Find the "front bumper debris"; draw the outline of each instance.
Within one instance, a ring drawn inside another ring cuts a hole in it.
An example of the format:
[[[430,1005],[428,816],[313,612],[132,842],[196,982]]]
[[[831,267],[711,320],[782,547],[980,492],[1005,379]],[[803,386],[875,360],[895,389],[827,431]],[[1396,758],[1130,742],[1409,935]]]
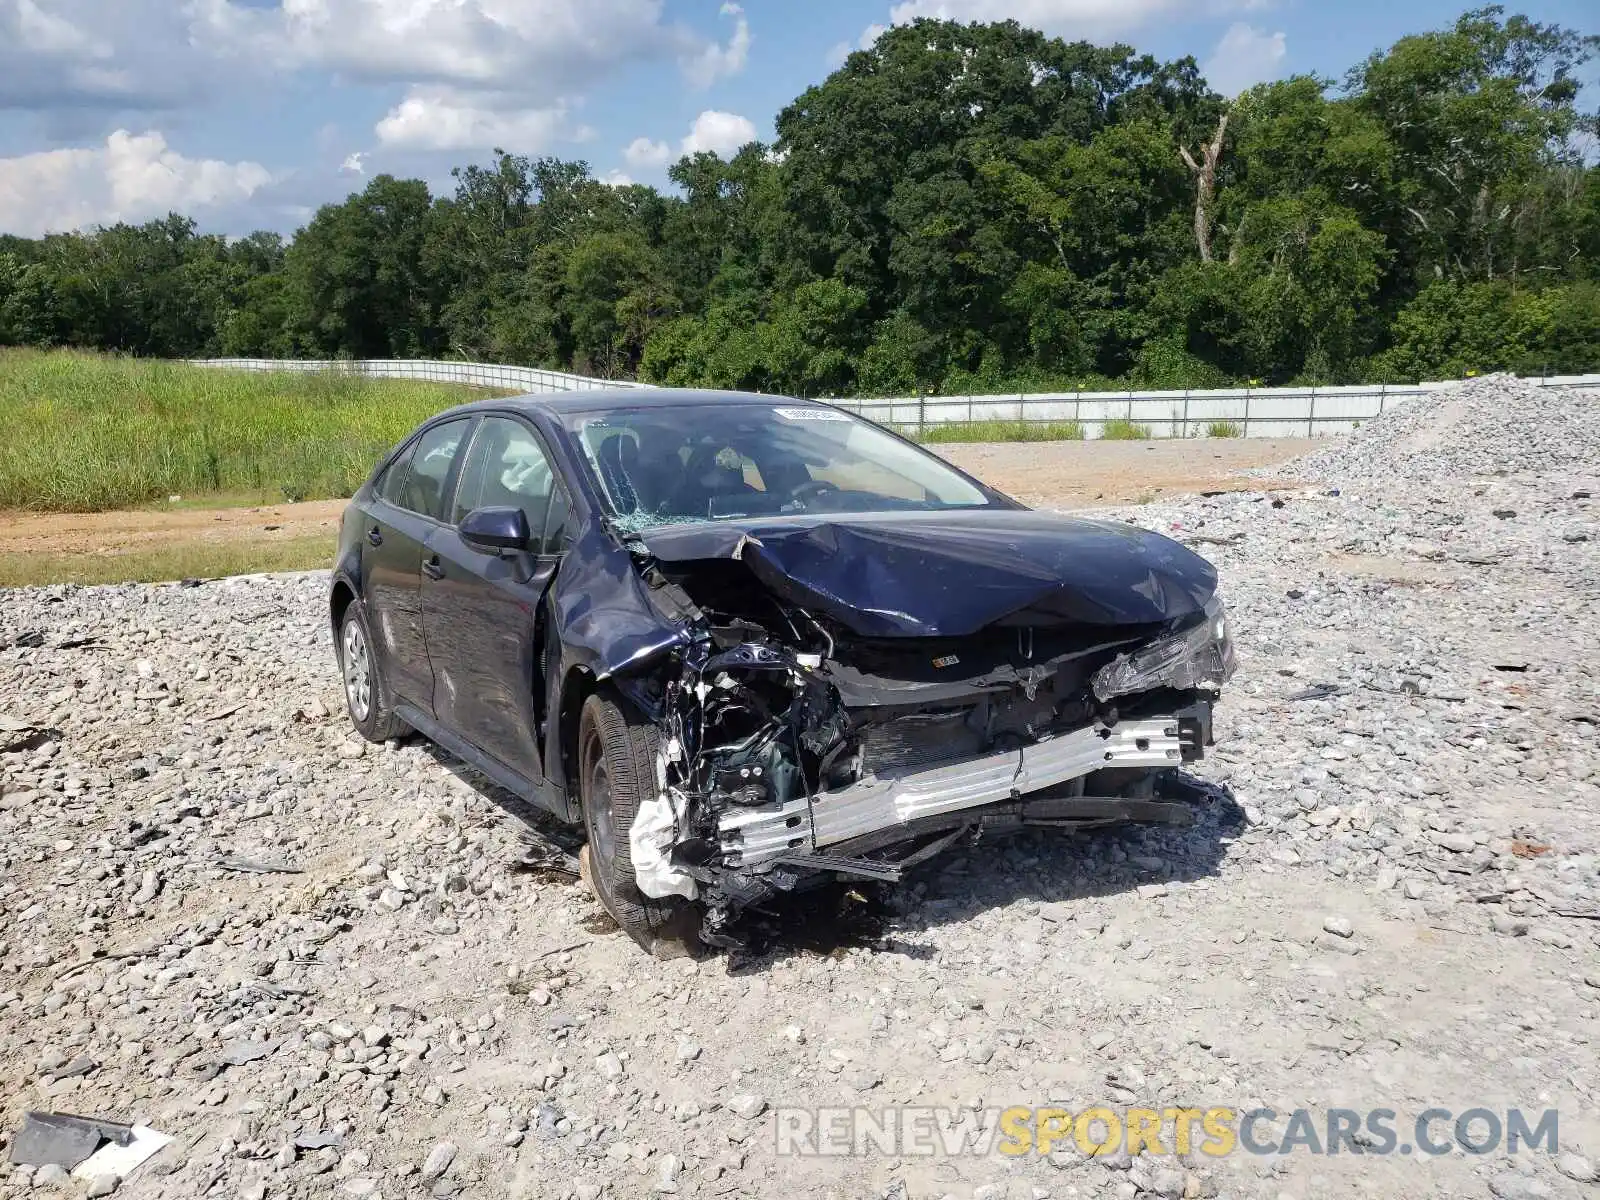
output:
[[[1037,743],[892,777],[869,777],[841,789],[758,808],[729,808],[719,816],[717,830],[725,867],[747,869],[781,858],[794,865],[808,853],[918,820],[1017,798],[1109,768],[1165,769],[1178,766],[1183,759],[1184,737],[1178,715],[1123,719],[1112,726],[1100,724],[1051,737]]]

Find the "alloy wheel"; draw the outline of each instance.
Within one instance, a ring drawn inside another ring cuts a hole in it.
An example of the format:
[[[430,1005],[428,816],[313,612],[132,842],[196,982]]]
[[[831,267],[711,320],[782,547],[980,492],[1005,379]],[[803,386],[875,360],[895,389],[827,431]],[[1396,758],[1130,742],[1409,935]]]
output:
[[[366,639],[359,623],[353,620],[345,624],[343,632],[343,667],[345,690],[350,711],[357,722],[365,721],[370,713],[372,692],[371,661]]]

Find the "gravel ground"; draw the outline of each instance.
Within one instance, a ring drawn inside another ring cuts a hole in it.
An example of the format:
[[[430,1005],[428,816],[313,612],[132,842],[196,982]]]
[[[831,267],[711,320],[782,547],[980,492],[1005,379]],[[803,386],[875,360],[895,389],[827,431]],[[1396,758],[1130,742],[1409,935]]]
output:
[[[347,737],[318,575],[244,578],[205,584],[0,592],[0,806],[0,1065],[7,1131],[32,1107],[148,1123],[177,1139],[115,1190],[133,1197],[734,1196],[926,1198],[1588,1196],[1600,1147],[1600,676],[1592,651],[1600,609],[1600,482],[1593,467],[1482,479],[1436,472],[1424,486],[1379,469],[1283,490],[1156,503],[1115,513],[1198,545],[1219,564],[1242,655],[1203,774],[1225,787],[1195,828],[992,841],[934,862],[891,898],[876,931],[813,908],[760,958],[657,962],[642,955],[565,875],[521,866],[527,843],[507,800],[419,741],[370,750]],[[1402,1134],[1425,1108],[1559,1110],[1561,1153],[1136,1156],[778,1157],[775,1106],[1200,1106],[1397,1110]],[[85,1184],[0,1165],[0,1194],[83,1195]]]
[[[1409,400],[1330,446],[1299,459],[1300,473],[1308,477],[1348,481],[1425,480],[1561,470],[1592,470],[1600,453],[1600,395],[1590,391],[1535,386],[1508,374],[1490,376]]]

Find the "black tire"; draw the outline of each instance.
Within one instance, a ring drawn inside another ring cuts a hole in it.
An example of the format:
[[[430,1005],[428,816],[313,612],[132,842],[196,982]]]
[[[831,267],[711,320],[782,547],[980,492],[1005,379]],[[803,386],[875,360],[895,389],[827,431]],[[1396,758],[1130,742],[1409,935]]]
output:
[[[681,897],[651,898],[639,891],[631,858],[629,835],[640,804],[656,795],[656,760],[661,737],[653,724],[628,710],[615,695],[603,691],[589,696],[580,713],[578,745],[578,784],[588,845],[588,877],[599,901],[619,926],[643,948],[660,958],[698,953],[699,906]]]
[[[353,726],[362,737],[371,742],[380,743],[407,733],[409,728],[393,713],[391,696],[378,664],[363,603],[358,599],[350,602],[342,617],[335,645],[348,712]],[[363,693],[357,681],[360,677],[366,679]],[[360,697],[366,696],[364,713]]]

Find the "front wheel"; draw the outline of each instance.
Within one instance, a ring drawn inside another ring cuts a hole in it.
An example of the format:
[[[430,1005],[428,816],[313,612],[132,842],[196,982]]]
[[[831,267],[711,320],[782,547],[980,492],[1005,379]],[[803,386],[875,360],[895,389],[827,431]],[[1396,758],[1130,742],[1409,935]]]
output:
[[[625,709],[619,699],[602,692],[589,697],[581,710],[579,732],[579,789],[587,838],[587,879],[606,911],[629,936],[657,957],[674,957],[697,950],[698,907],[680,897],[650,898],[639,891],[632,862],[629,835],[640,804],[656,795],[656,760],[661,738],[654,725]]]
[[[388,692],[373,651],[370,630],[362,602],[354,599],[345,610],[338,634],[338,656],[348,712],[354,728],[365,740],[380,743],[403,734],[407,726],[389,708]]]

